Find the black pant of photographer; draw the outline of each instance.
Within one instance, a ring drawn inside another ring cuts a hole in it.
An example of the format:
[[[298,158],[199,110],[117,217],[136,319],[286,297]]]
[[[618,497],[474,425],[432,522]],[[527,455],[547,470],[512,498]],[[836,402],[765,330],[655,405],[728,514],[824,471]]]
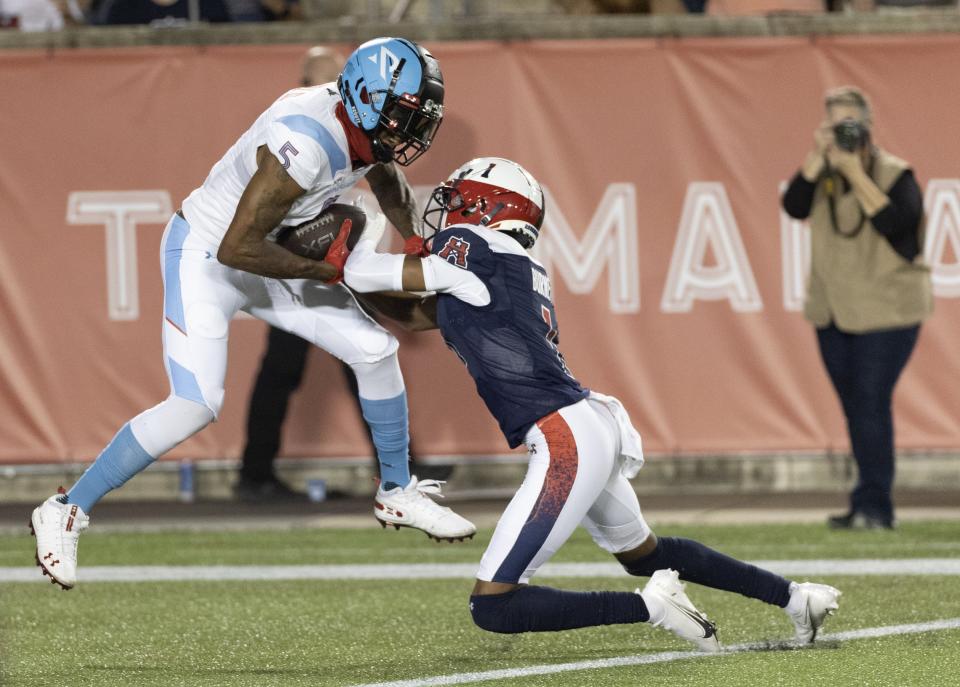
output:
[[[892,492],[895,469],[892,398],[895,385],[916,344],[920,325],[856,334],[843,332],[832,325],[816,330],[822,359],[839,397],[846,417],[852,452],[858,467],[858,481],[850,496],[850,513],[830,520],[835,527],[850,527],[858,517],[867,526],[892,527],[894,519]]]

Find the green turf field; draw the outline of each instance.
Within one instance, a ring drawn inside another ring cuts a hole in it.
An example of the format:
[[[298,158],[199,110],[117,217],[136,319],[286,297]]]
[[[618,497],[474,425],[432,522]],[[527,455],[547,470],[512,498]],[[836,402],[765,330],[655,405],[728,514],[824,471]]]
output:
[[[278,685],[359,685],[475,672],[688,651],[688,646],[668,633],[641,624],[532,635],[498,636],[474,628],[467,608],[470,580],[398,580],[88,583],[66,593],[48,584],[0,583],[0,641],[3,685]],[[472,683],[486,685],[790,685],[910,685],[937,686],[960,685],[960,629],[841,641],[829,640],[812,649],[772,649],[638,665],[585,669]],[[371,530],[294,530],[279,532],[84,534],[80,544],[81,581],[84,567],[111,565],[294,565],[477,562],[489,532],[468,544],[440,545],[413,531]],[[753,559],[960,558],[960,523],[905,523],[896,532],[835,533],[819,527],[774,525],[661,528],[661,533],[693,537],[737,556]],[[837,576],[817,578],[844,590],[840,613],[826,626],[829,633],[960,618],[960,576]],[[792,628],[782,611],[757,602],[691,585],[689,596],[717,622],[724,645],[788,639]],[[623,578],[538,578],[537,582],[575,589],[632,589],[644,580]],[[33,559],[29,536],[1,536],[0,567],[23,567]],[[580,532],[558,556],[557,561],[605,562],[609,559]]]

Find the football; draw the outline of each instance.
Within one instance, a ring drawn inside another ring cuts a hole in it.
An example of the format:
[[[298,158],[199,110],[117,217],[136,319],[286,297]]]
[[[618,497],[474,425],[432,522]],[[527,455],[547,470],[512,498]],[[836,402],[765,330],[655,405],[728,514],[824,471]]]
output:
[[[322,211],[318,216],[299,225],[282,229],[278,234],[276,240],[277,244],[298,255],[315,260],[323,260],[331,244],[336,237],[344,220],[348,219],[352,220],[352,229],[346,244],[352,251],[365,227],[366,217],[362,209],[353,205],[341,204],[333,204]]]

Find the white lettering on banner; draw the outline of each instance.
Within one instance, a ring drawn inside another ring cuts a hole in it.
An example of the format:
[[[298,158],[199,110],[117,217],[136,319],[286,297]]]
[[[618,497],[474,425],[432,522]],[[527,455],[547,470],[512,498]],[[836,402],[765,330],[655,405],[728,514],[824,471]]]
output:
[[[780,221],[783,303],[785,311],[800,311],[803,307],[806,295],[806,282],[810,267],[810,231],[808,222],[795,219],[786,214],[781,206],[779,211]],[[787,186],[787,182],[780,182],[778,198],[782,196]]]
[[[605,266],[609,267],[609,308],[614,313],[634,313],[640,310],[640,270],[638,252],[635,184],[613,183],[608,186],[581,239],[577,238],[559,205],[548,189],[544,188],[545,202],[547,210],[541,235],[532,252],[550,271],[553,266],[559,267],[559,274],[572,293],[587,294],[592,292]]]
[[[718,182],[692,182],[687,189],[661,305],[662,311],[670,313],[690,312],[695,300],[729,300],[734,312],[760,312],[764,307],[724,186]],[[640,274],[635,185],[628,183],[609,184],[580,239],[548,189],[544,189],[548,209],[541,237],[532,252],[549,270],[555,267],[571,292],[579,294],[592,294],[603,270],[608,268],[609,306],[612,313],[627,314],[640,311]],[[136,320],[139,316],[136,226],[143,223],[165,224],[173,210],[167,190],[138,191],[72,192],[68,196],[67,223],[74,225],[102,224],[106,230],[108,308],[110,320]],[[927,222],[924,255],[931,267],[934,295],[945,298],[960,298],[960,179],[933,179],[927,186],[924,203]],[[807,222],[792,219],[780,210],[783,307],[788,311],[802,310],[810,261],[810,231]],[[358,204],[372,214],[380,211],[375,196],[365,188],[349,189],[338,202]],[[377,249],[384,252],[399,252],[401,242],[395,231],[384,232]],[[425,207],[434,186],[414,186],[418,207]],[[708,251],[712,252],[715,264],[706,265]],[[953,261],[945,262],[946,254],[953,253]],[[781,195],[786,183],[779,184]]]
[[[695,299],[714,300],[729,299],[733,310],[739,312],[761,311],[763,305],[724,186],[718,182],[693,182],[688,186],[668,275],[661,302],[663,312],[689,312]],[[708,247],[712,250],[716,263],[713,267],[705,265]]]
[[[933,292],[936,296],[951,298],[960,297],[960,227],[960,179],[931,179],[927,186],[924,201],[925,212],[927,220],[924,256],[931,269]],[[949,263],[943,261],[948,242],[956,261]]]
[[[138,224],[165,224],[173,213],[169,192],[161,190],[143,191],[131,191],[73,192],[69,193],[66,221],[72,225],[103,225],[105,229],[108,301],[108,315],[111,320],[137,320],[139,315],[138,278],[136,228]]]

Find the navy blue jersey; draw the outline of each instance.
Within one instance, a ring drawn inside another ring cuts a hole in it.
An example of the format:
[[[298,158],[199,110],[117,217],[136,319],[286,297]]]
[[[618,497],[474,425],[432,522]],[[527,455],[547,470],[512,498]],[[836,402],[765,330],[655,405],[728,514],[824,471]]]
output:
[[[478,392],[497,421],[511,448],[521,444],[529,428],[540,418],[586,397],[588,393],[570,373],[557,347],[558,329],[549,280],[543,267],[529,257],[514,239],[489,229],[459,225],[444,230],[433,237],[432,252],[440,258],[477,276],[489,291],[491,302],[484,306],[471,305],[450,294],[441,293],[438,297],[437,322],[447,345],[458,354],[476,383]]]

